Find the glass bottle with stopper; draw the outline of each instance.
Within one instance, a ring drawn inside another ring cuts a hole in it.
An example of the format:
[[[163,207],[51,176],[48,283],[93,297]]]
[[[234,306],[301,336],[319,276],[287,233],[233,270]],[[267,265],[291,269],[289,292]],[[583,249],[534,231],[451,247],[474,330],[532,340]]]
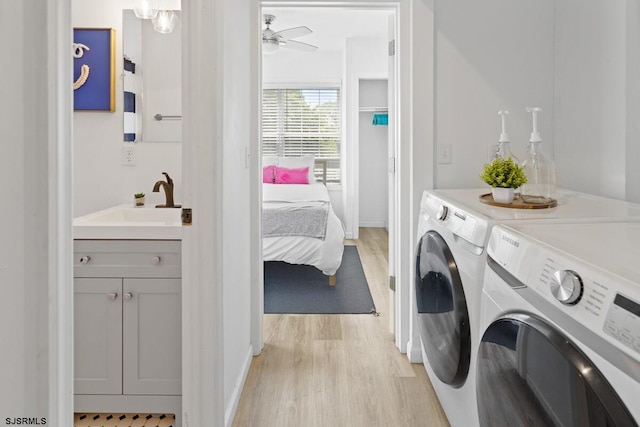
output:
[[[502,158],[506,159],[511,158],[516,164],[520,164],[520,161],[515,157],[511,151],[510,144],[509,136],[506,130],[506,116],[510,112],[506,110],[501,110],[497,112],[501,117],[501,131],[498,143],[495,147],[494,152],[489,160],[490,162],[496,158]]]
[[[521,197],[524,203],[551,203],[555,198],[556,185],[555,182],[555,166],[553,161],[542,152],[541,143],[542,139],[538,130],[537,114],[542,110],[538,107],[527,107],[526,111],[532,113],[532,132],[525,160],[521,163],[528,181],[521,187]]]

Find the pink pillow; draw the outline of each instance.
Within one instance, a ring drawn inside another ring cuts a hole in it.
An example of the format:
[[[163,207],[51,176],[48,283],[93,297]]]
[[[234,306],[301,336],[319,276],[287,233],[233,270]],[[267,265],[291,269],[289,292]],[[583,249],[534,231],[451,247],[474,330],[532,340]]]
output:
[[[263,183],[274,183],[274,178],[276,166],[274,165],[263,166]]]
[[[297,168],[289,168],[279,167],[275,166],[275,184],[309,184],[309,167]]]

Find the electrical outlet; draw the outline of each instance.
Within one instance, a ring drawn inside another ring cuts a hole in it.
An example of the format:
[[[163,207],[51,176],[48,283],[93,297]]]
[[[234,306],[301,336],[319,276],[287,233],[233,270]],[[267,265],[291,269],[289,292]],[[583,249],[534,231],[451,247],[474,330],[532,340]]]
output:
[[[125,145],[122,149],[122,164],[128,166],[135,166],[136,159],[136,155],[135,146]]]
[[[451,145],[449,144],[442,144],[438,146],[438,163],[441,164],[451,164]]]

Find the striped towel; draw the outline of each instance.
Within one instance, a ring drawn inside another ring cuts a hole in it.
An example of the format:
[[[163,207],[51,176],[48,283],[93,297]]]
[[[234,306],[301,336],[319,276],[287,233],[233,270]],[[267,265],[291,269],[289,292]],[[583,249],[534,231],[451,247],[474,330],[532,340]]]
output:
[[[135,74],[135,63],[125,56],[124,59],[124,141],[129,142],[136,142],[137,130],[138,129],[136,111],[136,95],[137,77]]]

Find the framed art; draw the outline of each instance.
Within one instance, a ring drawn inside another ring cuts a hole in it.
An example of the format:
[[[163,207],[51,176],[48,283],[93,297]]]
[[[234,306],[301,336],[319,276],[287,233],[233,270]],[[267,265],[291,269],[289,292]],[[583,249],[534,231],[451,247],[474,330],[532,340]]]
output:
[[[115,111],[115,30],[108,28],[75,28],[73,38],[74,76],[74,110]]]

